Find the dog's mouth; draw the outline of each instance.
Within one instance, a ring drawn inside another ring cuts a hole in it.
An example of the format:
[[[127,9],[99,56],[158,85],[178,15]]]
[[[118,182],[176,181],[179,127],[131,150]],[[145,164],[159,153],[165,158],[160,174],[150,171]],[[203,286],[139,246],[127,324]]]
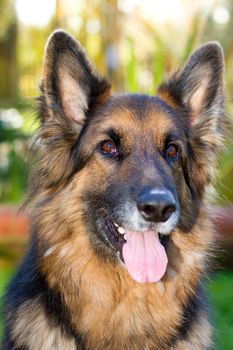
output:
[[[122,254],[123,245],[127,242],[127,235],[124,229],[121,227],[116,223],[110,219],[108,218],[106,221],[107,231],[107,235],[110,242],[114,247],[116,250],[120,252],[120,257],[123,262],[124,262],[124,260]]]
[[[165,247],[169,237],[160,234],[154,229],[150,229],[146,231],[133,231],[125,229],[109,218],[106,218],[106,229],[107,237],[112,246],[119,252],[120,258],[125,265],[129,273],[133,279],[140,283],[151,282],[156,282],[160,280],[166,272],[167,262],[168,262]]]

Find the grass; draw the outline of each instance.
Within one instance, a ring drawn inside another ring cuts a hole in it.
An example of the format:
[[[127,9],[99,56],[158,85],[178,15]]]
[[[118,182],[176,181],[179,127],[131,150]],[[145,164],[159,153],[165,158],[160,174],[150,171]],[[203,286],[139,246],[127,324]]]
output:
[[[233,348],[233,285],[233,272],[221,272],[216,275],[213,281],[209,283],[208,288],[210,299],[213,305],[214,311],[215,333],[215,337],[216,345],[215,350],[232,350]],[[5,267],[0,270],[0,296],[2,295],[6,286],[9,281],[13,272],[11,267]],[[2,335],[1,314],[0,316],[0,340]]]
[[[215,331],[216,350],[232,350],[233,348],[233,292],[233,272],[222,272],[217,275],[213,282],[209,284],[209,290],[210,298],[214,307]]]
[[[2,268],[0,268],[0,300],[1,302],[1,298],[4,293],[5,288],[7,285],[12,275],[12,268],[8,267],[4,267],[4,269]],[[1,311],[0,313],[0,340],[1,340],[3,331],[2,326],[2,313]],[[0,312],[1,310],[1,308],[0,306]],[[1,306],[2,306],[1,304],[0,305]],[[1,344],[1,341],[0,342]]]

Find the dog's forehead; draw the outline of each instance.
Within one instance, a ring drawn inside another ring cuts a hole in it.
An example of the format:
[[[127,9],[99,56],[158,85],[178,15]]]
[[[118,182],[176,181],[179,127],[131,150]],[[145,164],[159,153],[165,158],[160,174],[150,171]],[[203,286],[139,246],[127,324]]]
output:
[[[164,101],[158,97],[154,96],[140,95],[120,95],[116,96],[113,96],[103,108],[99,112],[97,117],[99,128],[105,130],[111,128],[120,132],[130,134],[130,133],[137,134],[150,134],[152,133],[158,136],[175,129],[179,127],[179,119],[174,109],[171,107]]]

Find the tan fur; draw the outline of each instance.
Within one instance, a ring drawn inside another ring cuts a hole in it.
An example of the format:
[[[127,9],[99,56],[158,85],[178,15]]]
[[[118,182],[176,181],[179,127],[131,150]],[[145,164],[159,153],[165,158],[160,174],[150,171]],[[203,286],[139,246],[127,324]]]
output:
[[[200,316],[197,322],[195,323],[190,335],[189,334],[188,340],[182,342],[178,342],[178,343],[175,349],[178,350],[199,350],[208,349],[213,345],[211,339],[212,328],[210,324],[203,315],[200,315]]]
[[[18,347],[22,346],[23,348],[27,343],[27,350],[34,350],[76,350],[75,344],[74,340],[70,339],[64,335],[59,327],[51,327],[49,322],[41,305],[39,300],[35,299],[36,300],[30,300],[21,305],[15,316],[15,321],[14,326],[12,332],[13,339],[15,339],[16,345]]]
[[[171,96],[170,92],[166,90],[164,90],[161,88],[159,88],[158,91],[158,96],[162,98],[162,100],[166,101],[167,104],[173,108],[176,109],[178,108],[178,105],[173,96]]]
[[[91,249],[86,230],[81,220],[77,214],[78,197],[73,192],[73,183],[61,193],[62,201],[59,197],[50,205],[45,206],[40,215],[41,233],[49,246],[55,248],[49,255],[44,257],[41,266],[42,270],[47,276],[50,287],[55,289],[59,288],[72,316],[72,323],[87,336],[87,341],[91,349],[121,349],[122,344],[128,344],[128,349],[141,349],[143,345],[147,349],[156,349],[150,345],[156,336],[157,341],[169,339],[181,321],[182,306],[190,296],[201,275],[202,267],[205,263],[205,256],[212,241],[212,235],[209,224],[205,217],[204,209],[199,221],[188,236],[178,231],[174,232],[171,244],[168,249],[168,259],[174,274],[168,272],[163,279],[163,291],[155,284],[141,285],[132,280],[123,266],[107,265],[96,256]],[[88,170],[83,169],[76,180],[77,189],[85,185],[86,171]],[[69,216],[69,228],[64,234],[62,221],[65,216]],[[206,337],[205,332],[199,333],[199,337]],[[54,223],[52,228],[48,226],[49,221]],[[156,335],[149,332],[156,328]],[[72,217],[72,211],[75,211],[75,218]],[[145,336],[147,336],[147,342],[145,343]],[[65,199],[69,200],[69,206]]]

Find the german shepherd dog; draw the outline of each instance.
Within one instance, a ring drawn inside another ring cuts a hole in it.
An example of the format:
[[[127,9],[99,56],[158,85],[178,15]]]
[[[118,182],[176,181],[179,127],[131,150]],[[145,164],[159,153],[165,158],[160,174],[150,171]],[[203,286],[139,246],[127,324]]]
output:
[[[223,79],[224,64],[222,51],[218,43],[207,43],[192,54],[187,63],[159,87],[157,96],[134,94],[112,95],[109,83],[98,75],[79,43],[65,32],[58,30],[50,38],[46,48],[39,110],[41,125],[34,141],[33,153],[37,161],[31,181],[29,198],[32,209],[31,239],[27,253],[21,266],[9,287],[5,300],[6,317],[3,350],[163,350],[167,349],[186,350],[208,349],[212,346],[210,325],[202,284],[213,245],[214,231],[206,203],[207,191],[213,179],[219,152],[222,147],[225,130]]]

